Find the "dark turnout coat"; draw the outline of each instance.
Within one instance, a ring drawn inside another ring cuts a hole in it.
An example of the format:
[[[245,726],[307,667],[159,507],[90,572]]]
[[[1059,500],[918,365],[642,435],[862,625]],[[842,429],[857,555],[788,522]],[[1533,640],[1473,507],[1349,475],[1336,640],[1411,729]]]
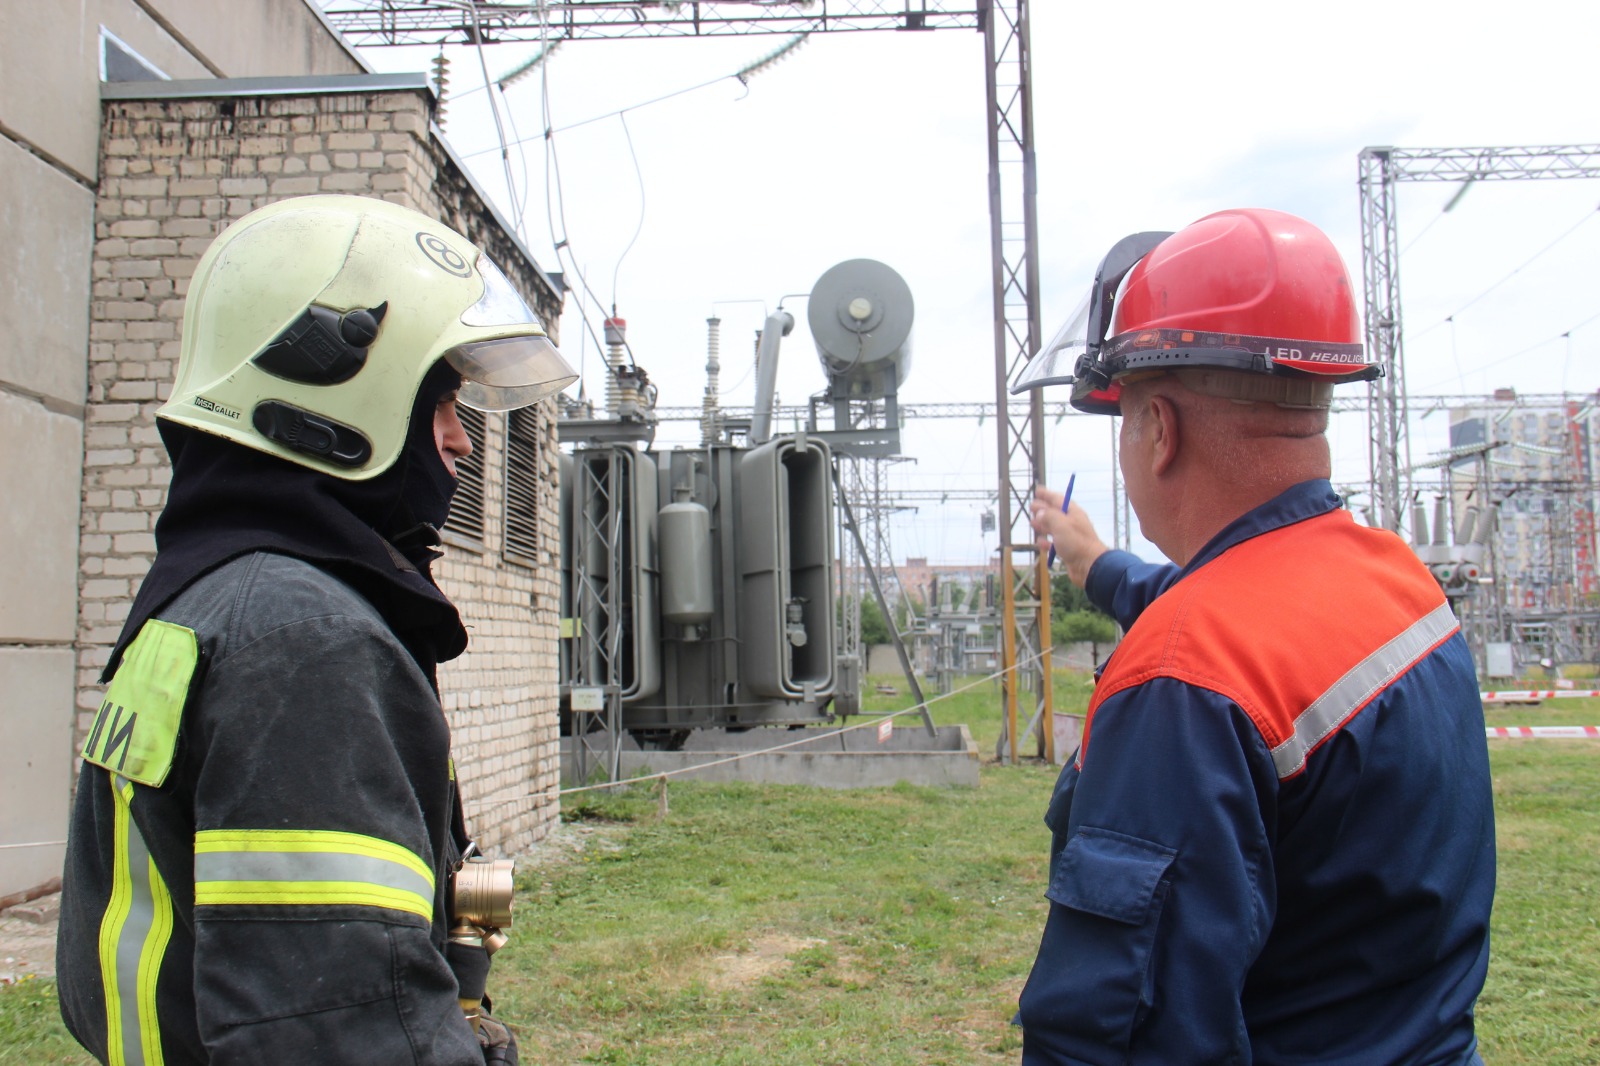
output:
[[[432,680],[372,603],[322,567],[285,555],[257,550],[203,573],[142,624],[126,646],[89,736],[71,822],[58,949],[59,996],[70,1031],[100,1060],[113,1063],[288,1063],[482,1064],[483,1055],[457,1001],[457,981],[445,959],[447,878],[458,858],[457,804],[447,725]]]

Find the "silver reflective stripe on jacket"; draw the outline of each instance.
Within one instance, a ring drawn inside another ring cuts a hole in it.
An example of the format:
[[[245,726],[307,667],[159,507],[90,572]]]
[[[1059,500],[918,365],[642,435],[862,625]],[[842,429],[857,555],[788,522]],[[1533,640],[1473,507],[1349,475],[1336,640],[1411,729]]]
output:
[[[100,928],[99,949],[107,1015],[107,1056],[111,1066],[159,1066],[163,1061],[155,997],[159,971],[173,928],[173,907],[168,889],[157,871],[139,829],[130,815],[135,785],[113,774],[108,780],[115,799],[114,866],[111,896]]]
[[[196,883],[242,882],[286,884],[301,883],[329,884],[340,883],[394,889],[410,893],[431,911],[433,883],[413,870],[386,859],[360,855],[250,852],[224,852],[195,855]]]
[[[1271,752],[1280,780],[1299,772],[1304,766],[1309,753],[1353,714],[1418,661],[1425,653],[1458,628],[1458,623],[1448,603],[1443,603],[1364,659],[1338,680],[1296,718],[1292,734]]]
[[[404,911],[431,921],[435,881],[432,870],[419,856],[399,845],[377,838],[339,830],[200,830],[195,836],[195,898],[197,906],[362,906]]]

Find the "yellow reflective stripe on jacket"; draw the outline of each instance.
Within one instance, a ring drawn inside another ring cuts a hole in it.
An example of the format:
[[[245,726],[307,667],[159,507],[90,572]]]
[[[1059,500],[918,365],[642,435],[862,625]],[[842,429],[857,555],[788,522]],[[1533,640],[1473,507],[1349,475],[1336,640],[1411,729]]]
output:
[[[113,1066],[161,1066],[163,1059],[156,999],[158,974],[173,928],[173,909],[170,895],[130,814],[134,784],[114,776],[108,778],[114,796],[113,872],[110,898],[100,926],[99,951],[106,1006],[108,1062]]]
[[[401,846],[379,839],[345,832],[296,830],[207,830],[195,834],[195,903],[200,906],[263,905],[367,906],[397,910],[432,919],[435,875],[419,857]]]

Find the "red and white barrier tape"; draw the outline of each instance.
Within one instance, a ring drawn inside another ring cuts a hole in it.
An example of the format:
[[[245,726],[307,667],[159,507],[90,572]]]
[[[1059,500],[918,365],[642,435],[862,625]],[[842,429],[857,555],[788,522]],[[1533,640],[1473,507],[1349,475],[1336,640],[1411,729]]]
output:
[[[1516,700],[1537,700],[1559,698],[1589,698],[1600,697],[1600,689],[1581,690],[1577,689],[1562,689],[1558,690],[1485,691],[1480,693],[1480,697],[1484,702]]]
[[[1587,726],[1534,726],[1486,727],[1486,737],[1490,739],[1555,738],[1585,738],[1600,739],[1600,726],[1589,725]]]

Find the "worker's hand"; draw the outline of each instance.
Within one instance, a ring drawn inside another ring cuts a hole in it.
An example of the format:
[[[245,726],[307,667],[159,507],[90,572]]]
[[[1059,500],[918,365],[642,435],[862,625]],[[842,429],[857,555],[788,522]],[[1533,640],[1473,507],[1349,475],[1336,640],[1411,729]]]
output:
[[[1065,566],[1069,579],[1080,587],[1084,586],[1089,571],[1095,560],[1110,549],[1099,537],[1086,512],[1076,503],[1069,504],[1067,512],[1061,512],[1063,494],[1044,486],[1036,486],[1034,497],[1029,506],[1031,524],[1037,536],[1036,543],[1040,553],[1047,553],[1053,543],[1059,561]]]
[[[487,1013],[480,1014],[477,1032],[486,1066],[518,1066],[518,1050],[514,1036],[506,1025]]]

